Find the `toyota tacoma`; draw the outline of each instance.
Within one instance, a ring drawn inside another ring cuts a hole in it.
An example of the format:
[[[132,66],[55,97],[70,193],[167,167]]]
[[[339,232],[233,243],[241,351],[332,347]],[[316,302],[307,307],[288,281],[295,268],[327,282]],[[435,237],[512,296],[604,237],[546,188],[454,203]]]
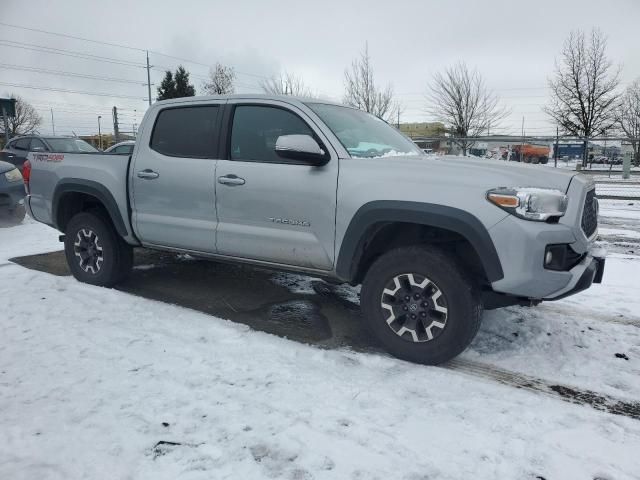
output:
[[[180,98],[156,103],[146,112],[131,156],[84,153],[32,152],[25,166],[26,206],[32,217],[61,231],[70,272],[80,281],[101,286],[112,286],[125,278],[132,268],[132,248],[139,247],[186,253],[221,261],[238,262],[318,276],[332,281],[361,285],[361,307],[365,321],[384,347],[396,357],[427,364],[439,364],[459,354],[469,345],[479,328],[483,310],[513,305],[532,305],[577,293],[602,280],[604,261],[592,246],[597,233],[598,206],[593,181],[575,172],[482,159],[428,156],[396,129],[366,112],[321,100],[255,95]]]

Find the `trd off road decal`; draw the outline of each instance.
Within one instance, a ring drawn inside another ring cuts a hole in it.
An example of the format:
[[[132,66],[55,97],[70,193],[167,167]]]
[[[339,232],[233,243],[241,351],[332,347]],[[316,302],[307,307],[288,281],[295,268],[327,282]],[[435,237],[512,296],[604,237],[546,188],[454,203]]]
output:
[[[64,159],[64,154],[33,154],[33,158],[35,161],[42,162],[57,162],[55,163],[62,162]]]

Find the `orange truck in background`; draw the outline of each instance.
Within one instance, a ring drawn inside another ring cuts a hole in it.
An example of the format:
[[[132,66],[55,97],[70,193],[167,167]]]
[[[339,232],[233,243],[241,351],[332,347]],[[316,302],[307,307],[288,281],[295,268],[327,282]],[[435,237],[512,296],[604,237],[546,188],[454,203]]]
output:
[[[504,152],[503,159],[507,159],[513,161],[520,161],[525,163],[542,164],[547,164],[549,160],[550,150],[550,146],[526,144],[515,144],[517,145],[512,145],[510,149]]]

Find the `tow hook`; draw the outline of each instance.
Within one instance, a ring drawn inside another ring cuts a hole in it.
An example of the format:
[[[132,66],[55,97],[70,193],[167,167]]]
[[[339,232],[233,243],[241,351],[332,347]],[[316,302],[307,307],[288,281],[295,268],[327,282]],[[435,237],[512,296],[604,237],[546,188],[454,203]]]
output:
[[[59,238],[59,242],[64,242],[65,240],[65,235],[63,234],[64,235],[59,235],[58,240]]]

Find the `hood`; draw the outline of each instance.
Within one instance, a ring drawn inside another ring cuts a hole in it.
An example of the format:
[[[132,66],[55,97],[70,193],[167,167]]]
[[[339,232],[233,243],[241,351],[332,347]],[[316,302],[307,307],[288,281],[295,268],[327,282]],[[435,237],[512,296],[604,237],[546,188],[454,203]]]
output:
[[[438,163],[438,171],[444,171],[467,182],[471,181],[484,184],[487,188],[502,187],[528,187],[551,188],[566,192],[571,180],[578,172],[559,169],[544,165],[533,165],[489,159],[449,156],[434,156],[408,155],[404,156],[385,157],[382,161],[391,162],[397,167],[410,169],[419,175],[423,173],[429,176],[429,170],[434,168],[434,163]]]
[[[0,162],[0,174],[1,174],[14,169],[16,168],[15,165],[12,164],[7,162],[1,161]]]

